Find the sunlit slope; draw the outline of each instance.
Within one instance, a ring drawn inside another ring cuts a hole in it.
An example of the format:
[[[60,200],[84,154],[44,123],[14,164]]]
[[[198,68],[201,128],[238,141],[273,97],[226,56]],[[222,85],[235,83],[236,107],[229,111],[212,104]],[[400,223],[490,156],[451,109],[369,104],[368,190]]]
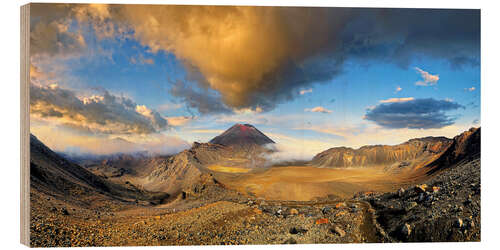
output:
[[[401,144],[392,146],[386,145],[382,145],[364,146],[358,149],[354,149],[345,147],[338,147],[332,148],[318,154],[312,159],[311,164],[318,167],[337,168],[359,167],[380,166],[390,166],[393,164],[398,164],[404,167],[422,162],[442,153],[450,146],[453,140],[443,137],[428,137],[424,138],[413,139]]]

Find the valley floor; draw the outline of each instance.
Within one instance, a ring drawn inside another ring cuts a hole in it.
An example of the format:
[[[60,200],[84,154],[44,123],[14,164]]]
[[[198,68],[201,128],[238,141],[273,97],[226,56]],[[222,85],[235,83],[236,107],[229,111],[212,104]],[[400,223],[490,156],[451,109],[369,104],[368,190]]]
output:
[[[216,184],[188,194],[182,194],[165,204],[156,205],[132,201],[108,202],[104,196],[96,196],[85,206],[76,205],[31,189],[31,245],[35,247],[58,246],[122,246],[145,245],[209,245],[234,244],[336,243],[423,241],[480,241],[480,159],[476,158],[435,174],[424,181],[427,186],[424,190],[407,185],[401,191],[394,187],[389,191],[370,193],[362,192],[350,197],[333,196],[306,201],[276,201],[244,195]]]

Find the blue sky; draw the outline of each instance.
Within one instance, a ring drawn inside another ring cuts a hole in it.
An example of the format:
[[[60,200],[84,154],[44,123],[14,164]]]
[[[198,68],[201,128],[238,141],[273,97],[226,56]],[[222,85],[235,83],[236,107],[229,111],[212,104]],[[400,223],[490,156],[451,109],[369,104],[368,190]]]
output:
[[[55,149],[61,151],[78,148],[83,152],[108,153],[163,147],[160,152],[170,153],[187,147],[193,141],[207,141],[235,123],[251,123],[279,143],[296,145],[295,149],[310,155],[334,146],[357,147],[368,144],[397,144],[414,137],[429,136],[453,136],[480,124],[479,14],[475,10],[445,11],[419,10],[420,20],[407,21],[404,17],[416,10],[400,10],[362,9],[350,12],[345,9],[330,9],[309,21],[317,30],[295,24],[292,19],[269,24],[258,29],[253,24],[266,9],[241,7],[235,10],[228,8],[168,7],[151,10],[149,6],[70,5],[66,6],[39,4],[51,10],[39,15],[35,6],[32,19],[34,48],[31,56],[32,72],[32,132]],[[269,11],[270,18],[278,12],[278,17],[299,15],[312,10],[279,8]],[[374,24],[369,31],[354,24],[372,20]],[[116,138],[124,139],[139,147],[115,144]],[[233,26],[222,26],[222,18],[233,18]],[[97,142],[112,146],[95,149],[89,145]],[[43,30],[55,31],[56,37],[45,36]],[[166,17],[171,10],[180,14],[173,19]],[[302,35],[317,31],[318,38]],[[469,24],[464,26],[462,19],[470,19]],[[52,135],[62,130],[58,139]],[[183,21],[192,20],[188,26]]]

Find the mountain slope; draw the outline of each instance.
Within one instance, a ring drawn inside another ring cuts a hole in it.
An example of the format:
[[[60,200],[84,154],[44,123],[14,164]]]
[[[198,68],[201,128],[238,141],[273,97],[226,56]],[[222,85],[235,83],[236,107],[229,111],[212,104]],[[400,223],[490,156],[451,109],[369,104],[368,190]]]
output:
[[[345,147],[340,147],[332,148],[318,154],[312,159],[311,164],[315,166],[322,167],[340,168],[353,167],[382,166],[389,166],[396,163],[400,166],[407,166],[430,159],[438,155],[447,149],[451,144],[453,140],[443,137],[424,137],[426,138],[413,139],[401,144],[393,146],[384,145],[364,146],[358,149],[354,149]]]
[[[458,164],[462,161],[469,161],[479,157],[481,150],[480,146],[481,136],[481,128],[472,128],[454,137],[452,143],[440,157],[425,167],[431,170],[427,174],[432,174],[437,171],[451,167]]]
[[[97,195],[104,195],[114,199],[138,199],[142,200],[157,199],[163,199],[168,194],[155,194],[115,184],[108,181],[94,174],[80,166],[67,160],[51,150],[34,136],[34,135],[30,135],[30,182],[31,188],[48,195],[61,197],[65,199],[80,200],[85,197]]]

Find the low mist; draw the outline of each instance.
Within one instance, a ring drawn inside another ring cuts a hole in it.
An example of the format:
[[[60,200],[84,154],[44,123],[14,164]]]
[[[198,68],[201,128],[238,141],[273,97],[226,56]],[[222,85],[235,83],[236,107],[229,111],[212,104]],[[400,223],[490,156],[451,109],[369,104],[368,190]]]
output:
[[[287,164],[303,164],[311,160],[316,154],[321,151],[312,150],[307,148],[302,145],[293,145],[278,143],[274,144],[267,144],[263,146],[268,149],[274,151],[270,153],[263,154],[262,157],[266,159],[266,166],[278,165]]]

